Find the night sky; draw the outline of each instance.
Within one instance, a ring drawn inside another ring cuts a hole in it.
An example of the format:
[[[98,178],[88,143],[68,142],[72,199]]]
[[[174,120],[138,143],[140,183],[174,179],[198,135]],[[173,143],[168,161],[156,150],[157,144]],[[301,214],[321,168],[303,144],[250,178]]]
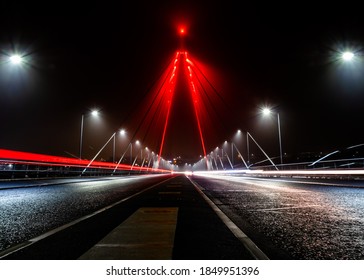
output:
[[[263,5],[233,1],[208,2],[182,1],[178,4],[163,4],[144,2],[113,4],[100,3],[84,6],[57,4],[36,7],[30,4],[26,6],[5,1],[1,3],[0,32],[0,148],[63,156],[77,156],[79,151],[80,128],[81,116],[94,108],[101,109],[98,121],[85,116],[84,129],[84,157],[91,158],[116,130],[124,127],[130,137],[134,135],[152,86],[159,78],[182,43],[176,28],[183,23],[188,31],[184,39],[185,48],[194,59],[204,66],[208,78],[222,98],[217,106],[218,117],[204,123],[207,153],[225,141],[231,141],[237,129],[250,133],[271,156],[279,155],[277,120],[275,115],[269,120],[263,118],[258,109],[265,105],[271,106],[280,115],[283,149],[286,154],[293,154],[311,151],[327,153],[336,149],[364,143],[364,133],[361,127],[364,117],[364,61],[361,56],[364,43],[364,17],[360,15],[359,7],[351,6],[316,5],[295,3],[290,6],[279,4]],[[202,153],[190,100],[183,97],[186,92],[181,79],[177,90],[164,152],[165,157],[181,156],[190,159],[196,158]],[[26,64],[18,69],[6,62],[6,55],[14,52],[25,54]],[[148,137],[140,131],[134,136],[155,151],[159,149],[154,136]],[[345,64],[340,61],[339,56],[343,50],[351,50],[357,54],[355,61]],[[117,154],[121,154],[127,144],[118,139]],[[111,146],[106,149],[104,157],[110,157]]]

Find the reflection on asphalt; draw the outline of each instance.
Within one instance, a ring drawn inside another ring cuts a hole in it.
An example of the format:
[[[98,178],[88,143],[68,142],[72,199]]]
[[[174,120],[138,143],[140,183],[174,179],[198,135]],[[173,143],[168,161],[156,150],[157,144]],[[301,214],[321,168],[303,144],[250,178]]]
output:
[[[214,199],[221,205],[234,213],[234,220],[238,225],[247,222],[256,230],[268,238],[276,247],[284,250],[294,259],[364,259],[364,188],[333,187],[316,184],[300,184],[288,181],[268,180],[237,177],[221,178],[193,177],[205,190],[205,193]]]

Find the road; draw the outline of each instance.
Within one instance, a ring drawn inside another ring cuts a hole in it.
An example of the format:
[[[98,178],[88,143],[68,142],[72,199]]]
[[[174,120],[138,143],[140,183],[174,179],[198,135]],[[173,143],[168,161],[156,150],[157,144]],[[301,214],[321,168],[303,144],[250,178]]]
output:
[[[15,244],[20,243],[76,220],[91,214],[120,200],[138,192],[155,183],[167,178],[162,175],[151,175],[149,176],[142,176],[94,178],[44,179],[36,180],[14,181],[5,181],[0,183],[0,251],[6,249]]]
[[[255,259],[221,220],[202,196],[198,190],[204,194],[238,226],[270,259],[364,259],[364,189],[361,182],[296,179],[282,179],[230,176],[181,176],[158,175],[144,176],[84,179],[41,180],[33,182],[1,182],[0,187],[0,253],[7,258],[18,259],[77,259],[107,234],[142,207],[172,207],[178,209],[173,249],[170,258],[175,259]],[[27,248],[16,251],[20,245]],[[30,240],[37,240],[30,247]],[[8,255],[9,250],[15,252]]]
[[[195,179],[205,190],[208,195],[223,209],[236,224],[240,227],[273,258],[278,258],[277,252],[282,251],[293,259],[364,259],[364,193],[363,182],[353,181],[337,181],[302,179],[279,179],[229,176],[210,176]]]

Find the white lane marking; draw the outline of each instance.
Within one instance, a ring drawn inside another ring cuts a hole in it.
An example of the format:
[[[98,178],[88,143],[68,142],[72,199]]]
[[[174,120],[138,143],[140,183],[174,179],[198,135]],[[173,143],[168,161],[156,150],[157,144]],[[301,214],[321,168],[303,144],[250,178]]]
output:
[[[139,260],[144,259],[148,260],[159,259],[172,259],[175,232],[177,223],[178,207],[144,207],[139,209],[126,220],[118,226],[101,240],[82,255],[79,260],[102,260],[106,259],[111,260]]]
[[[321,207],[321,205],[308,205],[304,206],[295,206],[285,207],[271,208],[259,209],[247,210],[252,212],[259,211],[271,211],[284,210],[295,209],[308,208]]]
[[[76,224],[87,219],[92,217],[109,209],[128,200],[137,196],[145,192],[174,178],[172,177],[167,179],[153,185],[134,194],[120,200],[112,204],[98,210],[88,215],[82,217],[45,233],[29,240],[4,250],[4,251],[0,252],[0,259],[1,259],[15,252],[23,249],[39,241],[59,232]]]
[[[190,177],[186,176],[194,186],[196,189],[213,209],[219,217],[230,230],[238,239],[244,246],[252,255],[255,259],[260,260],[270,260],[247,235],[228,217],[222,212],[220,208],[213,203],[200,189],[199,185],[193,181]]]

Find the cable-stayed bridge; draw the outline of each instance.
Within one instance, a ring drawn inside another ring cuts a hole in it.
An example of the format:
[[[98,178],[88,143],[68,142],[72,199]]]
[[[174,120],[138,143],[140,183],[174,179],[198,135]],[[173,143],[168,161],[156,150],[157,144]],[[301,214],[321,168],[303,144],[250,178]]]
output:
[[[219,122],[227,104],[199,66],[190,57],[186,51],[178,51],[146,96],[143,108],[129,118],[135,126],[129,126],[129,141],[119,156],[115,156],[115,146],[118,130],[108,137],[103,146],[89,158],[82,157],[82,136],[79,157],[67,157],[4,149],[0,149],[0,235],[0,258],[7,259],[364,259],[364,242],[362,231],[364,225],[363,158],[360,144],[324,154],[303,154],[293,157],[280,152],[280,156],[270,156],[250,132],[237,131],[246,138],[244,148],[237,141],[225,142],[221,145],[209,142]],[[177,125],[174,112],[185,99],[189,100],[183,108],[192,119],[191,130],[181,129],[181,123]],[[166,146],[175,147],[178,153],[185,152],[188,158],[166,154]],[[178,95],[182,90],[177,78],[183,76],[188,95]],[[113,147],[113,154],[105,157],[105,149],[108,145]],[[181,137],[185,145],[173,145]],[[191,157],[190,150],[199,152]],[[190,145],[197,142],[198,148]]]

